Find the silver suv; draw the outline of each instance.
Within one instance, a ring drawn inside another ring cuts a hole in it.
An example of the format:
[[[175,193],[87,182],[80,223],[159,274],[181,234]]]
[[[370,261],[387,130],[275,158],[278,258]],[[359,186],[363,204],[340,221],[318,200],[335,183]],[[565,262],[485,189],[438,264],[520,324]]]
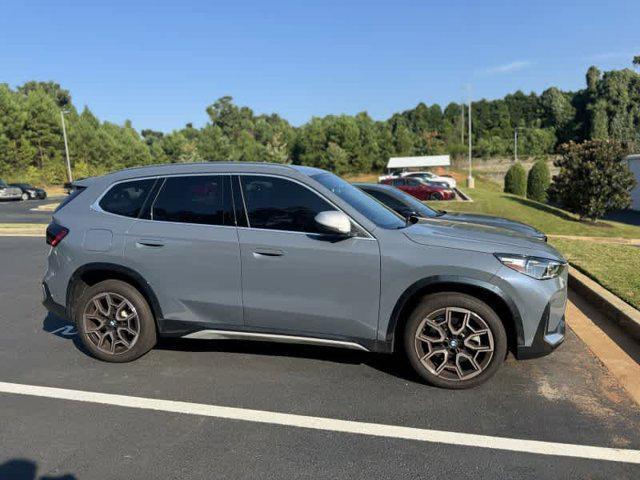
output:
[[[558,252],[543,241],[501,229],[434,218],[409,222],[365,193],[329,172],[309,167],[245,163],[203,163],[144,167],[79,181],[53,217],[46,234],[51,248],[42,285],[45,307],[75,323],[85,349],[101,360],[120,362],[132,361],[151,350],[159,336],[199,339],[240,339],[325,345],[381,353],[404,352],[416,372],[430,384],[452,389],[476,386],[495,374],[510,348],[520,359],[548,353],[563,341],[567,280],[566,262]]]

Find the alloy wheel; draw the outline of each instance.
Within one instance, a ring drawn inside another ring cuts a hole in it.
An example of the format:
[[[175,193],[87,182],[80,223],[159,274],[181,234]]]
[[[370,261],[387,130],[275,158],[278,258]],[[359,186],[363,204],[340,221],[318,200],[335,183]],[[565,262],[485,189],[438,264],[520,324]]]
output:
[[[131,302],[120,294],[109,292],[105,292],[94,296],[86,304],[83,315],[83,321],[84,333],[97,349],[107,354],[116,355],[124,353],[132,349],[140,336],[140,322],[137,311]]]
[[[436,310],[425,317],[420,323],[415,335],[415,348],[421,363],[431,373],[446,380],[455,381],[462,381],[470,379],[482,373],[490,364],[494,351],[494,339],[493,334],[487,323],[473,311],[464,308],[454,307],[447,307]]]

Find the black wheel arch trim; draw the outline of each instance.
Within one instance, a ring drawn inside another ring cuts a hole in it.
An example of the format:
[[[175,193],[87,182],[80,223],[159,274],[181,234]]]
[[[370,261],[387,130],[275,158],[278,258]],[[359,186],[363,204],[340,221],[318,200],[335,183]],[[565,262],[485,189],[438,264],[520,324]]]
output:
[[[155,318],[157,328],[163,318],[162,310],[157,297],[152,287],[144,278],[141,274],[131,268],[119,264],[103,262],[94,262],[79,267],[72,275],[68,284],[66,295],[66,310],[67,318],[73,320],[73,313],[72,296],[78,281],[86,274],[93,272],[112,272],[121,276],[132,278],[142,291],[141,292],[149,302]]]
[[[524,333],[521,315],[515,303],[504,291],[494,284],[489,282],[469,277],[450,275],[435,275],[435,276],[424,278],[416,282],[407,288],[402,294],[397,301],[392,312],[387,329],[384,343],[387,345],[387,349],[393,351],[395,343],[395,333],[400,320],[400,315],[407,304],[416,294],[425,288],[450,285],[453,286],[469,287],[484,290],[499,297],[507,307],[512,318],[516,336],[516,347],[524,345]]]

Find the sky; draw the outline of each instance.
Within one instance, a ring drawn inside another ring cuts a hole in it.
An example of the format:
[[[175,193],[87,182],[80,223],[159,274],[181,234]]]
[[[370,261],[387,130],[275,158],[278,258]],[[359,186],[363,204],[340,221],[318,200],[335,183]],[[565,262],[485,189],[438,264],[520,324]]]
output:
[[[303,124],[315,115],[368,113],[379,120],[423,102],[444,104],[468,99],[498,98],[517,90],[541,92],[552,85],[568,91],[583,88],[585,72],[591,64],[605,70],[631,67],[632,56],[640,54],[640,1],[546,1],[454,1],[361,0],[287,1],[271,0],[183,1],[53,1],[4,0],[0,8],[0,82],[14,87],[28,80],[54,80],[70,91],[77,108],[87,105],[99,118],[121,124],[129,118],[137,129],[150,128],[167,132],[191,122],[198,127],[207,122],[206,107],[225,94],[233,97],[236,104],[249,106],[257,113],[278,113],[295,125]]]

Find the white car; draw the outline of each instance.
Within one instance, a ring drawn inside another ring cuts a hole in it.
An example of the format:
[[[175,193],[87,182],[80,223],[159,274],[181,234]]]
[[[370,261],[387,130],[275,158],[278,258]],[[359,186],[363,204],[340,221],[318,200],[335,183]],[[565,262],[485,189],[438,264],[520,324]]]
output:
[[[12,187],[8,186],[1,178],[0,180],[0,200],[17,200],[21,199],[22,195],[22,191],[20,188]]]
[[[416,172],[404,172],[399,175],[403,177],[408,177],[417,178],[423,180],[427,182],[432,182],[443,183],[447,184],[449,188],[453,189],[457,187],[456,181],[453,177],[447,176],[440,176],[428,171],[420,171]]]

